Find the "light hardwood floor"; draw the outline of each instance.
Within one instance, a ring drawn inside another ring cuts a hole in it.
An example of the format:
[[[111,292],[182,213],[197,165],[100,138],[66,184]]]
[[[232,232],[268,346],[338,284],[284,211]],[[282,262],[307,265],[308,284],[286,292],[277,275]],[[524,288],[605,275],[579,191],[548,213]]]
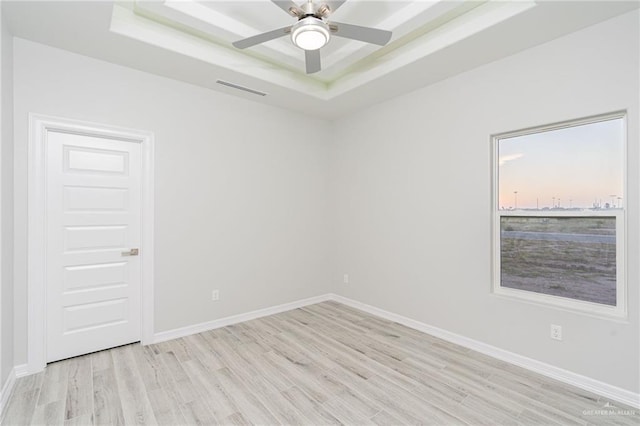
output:
[[[19,379],[5,413],[3,424],[111,425],[158,424],[174,425],[199,424],[384,424],[557,425],[639,425],[639,414],[601,415],[602,412],[633,409],[402,326],[333,302],[315,305],[151,346],[133,344],[50,364],[43,373]]]

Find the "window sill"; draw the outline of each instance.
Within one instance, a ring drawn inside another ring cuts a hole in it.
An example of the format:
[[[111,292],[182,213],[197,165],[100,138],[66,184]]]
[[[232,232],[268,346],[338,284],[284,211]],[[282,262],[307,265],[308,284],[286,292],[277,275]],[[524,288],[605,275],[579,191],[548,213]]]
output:
[[[600,304],[570,299],[562,297],[531,292],[524,290],[519,290],[495,286],[491,294],[505,300],[522,302],[534,305],[592,317],[599,319],[628,324],[628,314],[625,306],[621,307],[609,307]]]

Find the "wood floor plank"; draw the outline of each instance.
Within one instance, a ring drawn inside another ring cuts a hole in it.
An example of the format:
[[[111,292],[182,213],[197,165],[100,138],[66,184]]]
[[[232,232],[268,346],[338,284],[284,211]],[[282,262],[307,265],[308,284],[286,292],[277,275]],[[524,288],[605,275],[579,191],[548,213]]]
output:
[[[157,389],[148,390],[147,394],[156,420],[159,425],[176,425],[187,424],[182,412],[177,400],[169,396],[165,390],[156,388]]]
[[[251,381],[246,388],[250,390],[263,405],[267,407],[280,424],[287,424],[296,425],[306,423],[306,419],[282,394],[278,389],[262,377],[256,376]]]
[[[3,425],[126,425],[257,424],[266,425],[365,424],[388,425],[423,424],[452,425],[517,425],[640,426],[640,411],[600,396],[542,376],[522,368],[372,315],[331,301],[148,346],[128,345],[50,364],[42,373],[18,379],[4,413]],[[619,410],[619,414],[601,415],[602,410]]]
[[[518,418],[522,411],[514,412],[508,406],[506,411],[499,403],[493,403],[487,404],[486,400],[478,398],[476,395],[469,395],[461,404],[466,407],[484,417],[491,418],[496,424],[505,425],[518,425]]]
[[[76,417],[93,414],[93,389],[92,376],[91,357],[86,356],[69,359],[69,366],[65,410],[65,421]]]
[[[375,376],[367,380],[372,390],[375,389],[379,400],[386,401],[386,406],[390,406],[389,402],[392,401],[398,411],[423,420],[427,419],[431,422],[438,424],[445,424],[452,425],[465,423],[452,412],[447,412],[431,403],[427,398],[420,398],[420,394],[408,392],[398,384],[389,381],[379,376]],[[384,395],[378,390],[383,389]]]
[[[320,405],[324,409],[343,424],[358,425],[365,424],[367,420],[366,418],[356,411],[351,408],[347,403],[338,397],[334,397]]]
[[[216,419],[207,402],[204,398],[199,398],[182,405],[181,406],[182,413],[187,424],[194,425],[209,425],[218,424],[221,422]]]
[[[258,357],[253,358],[250,354],[245,354],[246,360],[253,359],[251,364],[258,375],[260,377],[265,381],[269,383],[280,392],[293,386],[294,384],[288,375],[283,375],[280,370],[271,363],[266,361],[267,354],[262,354]]]
[[[282,392],[283,396],[299,411],[303,413],[308,420],[313,424],[341,424],[339,420],[326,410],[322,406],[312,399],[301,390],[295,386]]]
[[[15,385],[14,392],[18,394],[33,390],[40,389],[44,380],[45,371],[43,371],[38,373],[24,377],[17,381]]]
[[[62,360],[48,365],[44,372],[40,393],[38,399],[38,405],[46,405],[58,401],[64,401],[67,393],[69,366],[73,361],[71,360]]]
[[[374,375],[374,367],[372,362],[361,353],[341,344],[314,329],[311,326],[303,328],[297,325],[288,332],[304,343],[304,344],[310,351],[331,361],[335,364],[345,368],[364,378]]]
[[[529,409],[525,409],[520,415],[518,419],[520,423],[528,424],[550,425],[548,426],[556,425],[562,425],[562,423],[553,420],[541,415],[535,411]]]
[[[166,368],[159,356],[159,352],[156,351],[155,345],[143,346],[137,345],[132,348],[136,366],[148,393],[149,392],[164,387],[167,383],[167,375]]]
[[[493,376],[489,378],[493,380],[489,383],[496,383],[490,389],[492,395],[505,399],[511,404],[515,406],[519,406],[524,409],[535,410],[536,414],[548,419],[552,422],[557,422],[563,424],[585,424],[586,420],[583,418],[582,413],[586,407],[584,406],[574,406],[573,408],[568,404],[556,400],[551,403],[544,402],[544,393],[532,394],[530,388],[527,388],[523,391],[518,391],[521,385],[520,381],[511,381],[507,380],[501,383]]]
[[[94,423],[97,425],[125,425],[124,417],[119,395],[118,387],[115,376],[115,371],[111,368],[97,370],[93,372],[93,383]]]
[[[87,414],[79,416],[70,419],[66,419],[64,422],[64,426],[93,426],[94,424],[94,419],[93,414]]]
[[[239,426],[247,426],[252,424],[240,413],[236,412],[226,418],[224,424],[234,425]]]
[[[65,410],[65,399],[62,399],[42,405],[36,405],[31,422],[31,425],[59,425],[64,422]]]
[[[397,382],[402,382],[407,389],[415,386],[417,382],[411,378],[402,375],[389,366],[379,362],[380,358],[376,360],[368,356],[367,352],[368,348],[362,348],[353,344],[350,340],[343,337],[345,331],[338,328],[317,325],[312,328],[316,335],[317,341],[321,341],[327,351],[326,356],[331,359],[338,365],[348,370],[361,377],[366,378],[376,375],[384,376],[392,379]],[[337,336],[338,332],[342,335]]]
[[[172,340],[168,342],[172,349],[172,351],[176,356],[180,362],[188,361],[196,356],[194,352],[194,347],[190,344],[186,338],[177,338],[179,339]]]
[[[124,420],[127,425],[143,424],[148,425],[156,424],[156,420],[152,409],[141,377],[137,372],[137,368],[132,351],[131,346],[125,346],[112,349],[115,376],[120,396]]]
[[[321,372],[316,367],[309,363],[302,364],[302,363],[293,362],[289,359],[285,358],[279,354],[272,352],[265,355],[264,360],[280,371],[280,374],[286,375],[294,384],[312,398],[316,403],[321,403],[329,399],[330,390],[324,386],[315,376]]]
[[[274,375],[269,372],[262,374],[262,366],[269,365],[263,359],[265,354],[260,351],[244,351],[243,348],[248,347],[254,347],[252,342],[240,344],[237,348],[237,356],[259,373],[251,375],[239,375],[239,378],[246,389],[250,389],[255,395],[257,399],[265,405],[278,420],[279,423],[286,424],[304,424],[306,421],[305,417],[281,394],[282,389],[278,387],[283,381],[279,379],[273,381]]]
[[[113,362],[111,354],[111,351],[107,350],[102,350],[104,351],[95,352],[89,355],[91,357],[92,367],[92,371],[94,372],[106,369],[113,368]]]
[[[232,371],[227,368],[223,368],[215,372],[221,384],[232,398],[236,405],[240,408],[239,412],[248,420],[252,423],[257,424],[278,424],[277,420],[269,410],[263,403],[259,401],[253,393],[243,385],[236,375]]]
[[[185,404],[196,400],[204,394],[199,382],[192,382],[185,371],[183,366],[173,352],[169,351],[164,353],[158,354],[164,366],[163,378],[166,380],[165,389],[171,388],[179,398],[180,402]],[[191,361],[190,359],[184,363]]]
[[[352,387],[350,387],[348,383],[345,385],[346,389],[335,396],[345,402],[353,411],[365,418],[371,418],[382,410],[382,406],[367,398]]]
[[[397,418],[393,416],[386,411],[383,410],[370,418],[371,422],[376,425],[381,426],[395,426],[403,424],[403,422]]]
[[[30,424],[34,414],[36,403],[40,389],[36,388],[20,392],[16,392],[14,391],[4,411],[2,423],[4,425],[25,425]]]
[[[192,351],[194,355],[205,367],[209,371],[214,371],[224,367],[224,363],[222,361],[210,348],[208,342],[201,333],[193,335],[184,338],[187,343],[193,348]]]
[[[185,370],[190,377],[193,383],[196,383],[206,389],[206,396],[208,397],[210,408],[214,416],[218,419],[224,419],[229,416],[238,411],[239,408],[233,398],[223,386],[215,373],[209,372],[203,364],[198,359],[192,359],[183,364]]]

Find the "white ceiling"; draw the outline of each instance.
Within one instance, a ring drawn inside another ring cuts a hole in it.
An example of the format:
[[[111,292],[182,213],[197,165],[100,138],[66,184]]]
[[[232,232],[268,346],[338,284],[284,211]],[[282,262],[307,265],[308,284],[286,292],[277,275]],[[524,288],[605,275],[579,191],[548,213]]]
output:
[[[635,1],[480,1],[452,0],[410,1],[376,1],[348,0],[329,20],[392,30],[391,43],[383,47],[335,37],[321,50],[323,71],[308,76],[304,72],[304,52],[292,45],[289,38],[285,37],[245,50],[237,50],[231,45],[233,41],[291,24],[296,21],[268,0],[204,1],[194,0],[146,0],[121,2],[98,2],[94,1],[56,2],[3,1],[3,11],[12,32],[17,36],[86,55],[261,102],[280,106],[331,119],[371,104],[435,82],[637,8],[640,4]],[[220,79],[268,93],[261,97],[215,84]]]

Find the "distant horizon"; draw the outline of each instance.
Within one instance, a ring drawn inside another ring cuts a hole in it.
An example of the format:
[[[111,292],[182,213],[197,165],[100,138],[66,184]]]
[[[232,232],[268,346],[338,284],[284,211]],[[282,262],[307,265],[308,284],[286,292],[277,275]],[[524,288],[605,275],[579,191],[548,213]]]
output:
[[[623,208],[624,204],[623,184],[624,146],[624,124],[622,118],[604,121],[509,138],[499,140],[498,150],[499,160],[499,209],[568,209],[572,208],[591,209],[595,206],[601,209]]]
[[[512,206],[507,207],[499,207],[500,210],[537,211],[545,211],[549,210],[560,211],[572,211],[595,210],[621,210],[623,206],[617,207],[606,206],[602,207],[584,207],[580,206],[566,207],[557,207],[553,208],[549,207],[542,207],[538,208],[534,207],[519,207],[515,208]]]

